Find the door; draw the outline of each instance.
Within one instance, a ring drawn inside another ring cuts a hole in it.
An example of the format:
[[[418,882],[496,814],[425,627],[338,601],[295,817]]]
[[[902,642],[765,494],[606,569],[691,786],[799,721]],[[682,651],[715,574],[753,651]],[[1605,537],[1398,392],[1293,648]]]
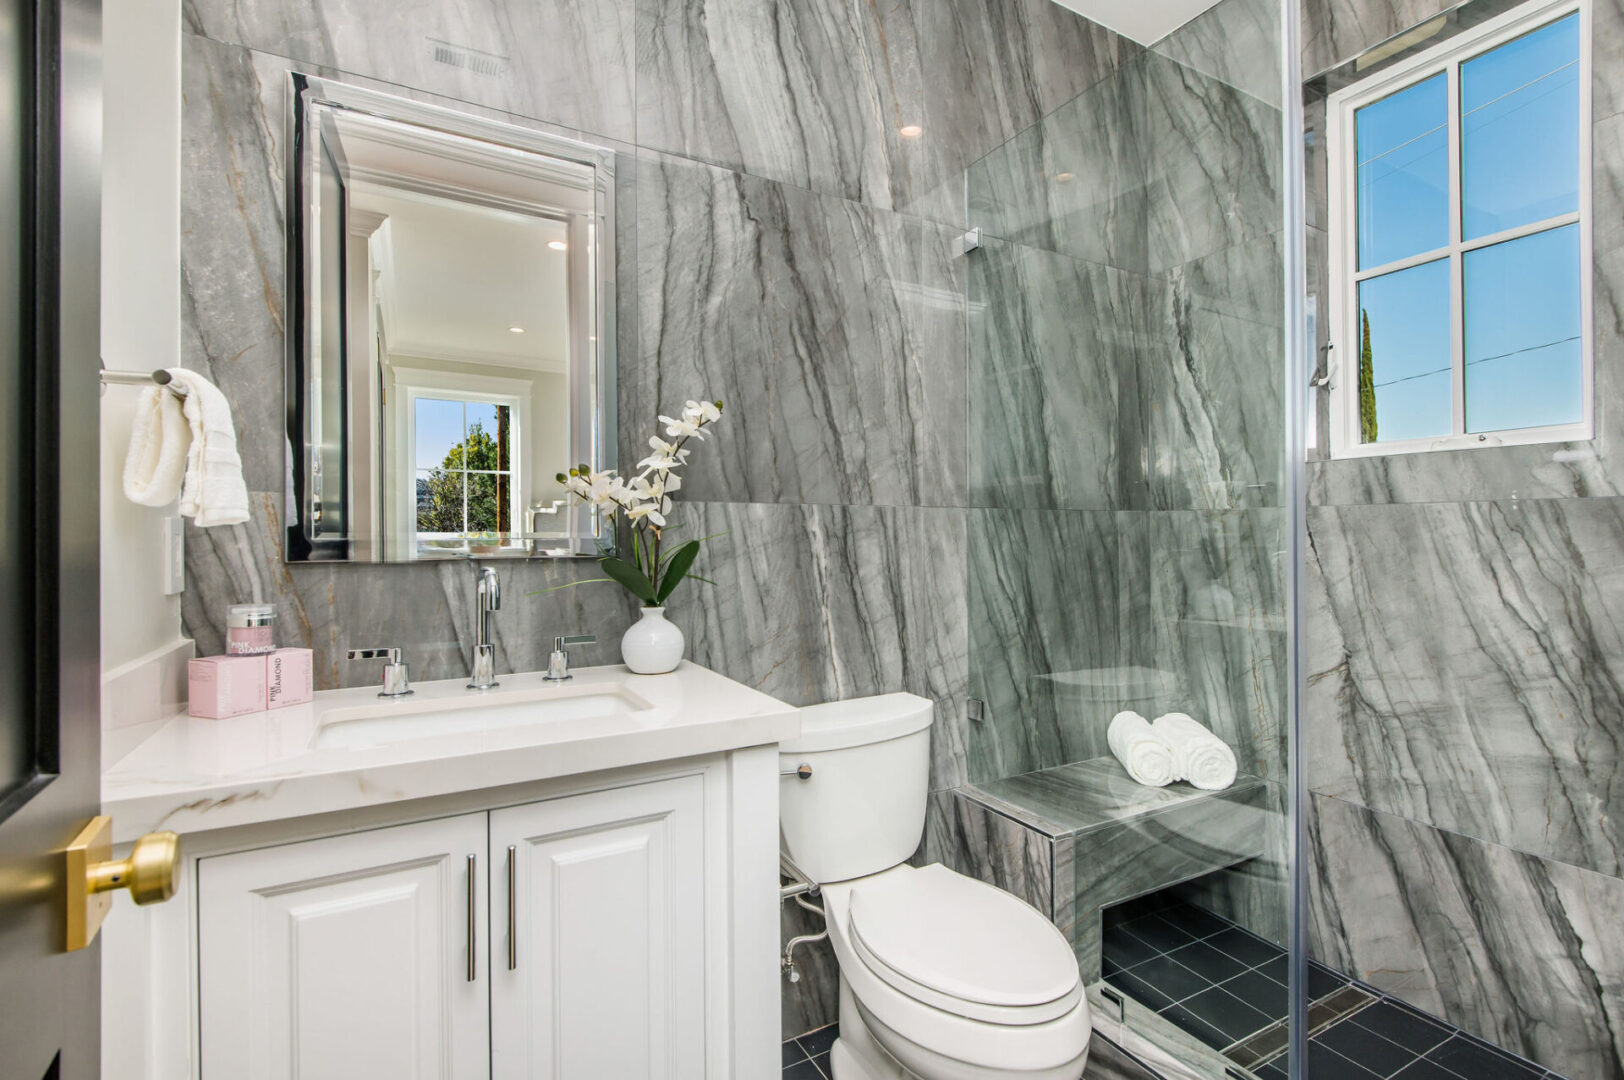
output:
[[[0,1],[0,445],[0,1078],[30,1080],[46,1076],[88,1080],[99,1072],[99,947],[66,951],[64,849],[99,810],[98,499],[97,364],[99,331],[100,9],[95,0]]]
[[[702,779],[693,775],[491,812],[490,826],[493,893],[492,1076],[500,1080],[700,1080],[705,1076],[706,953]]]
[[[201,1080],[354,1080],[367,1077],[473,1080],[489,1073],[489,1007],[485,814],[479,813],[198,860]]]

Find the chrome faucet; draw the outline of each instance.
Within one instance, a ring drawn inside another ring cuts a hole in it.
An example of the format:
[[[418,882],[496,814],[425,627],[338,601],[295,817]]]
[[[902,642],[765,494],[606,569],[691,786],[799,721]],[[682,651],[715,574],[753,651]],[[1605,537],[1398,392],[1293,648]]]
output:
[[[545,681],[556,682],[568,681],[573,678],[569,668],[568,646],[580,644],[594,644],[596,640],[595,635],[555,636],[547,674],[543,677]]]
[[[377,647],[379,648],[352,649],[348,650],[348,660],[381,659],[386,661],[383,668],[382,687],[378,696],[384,698],[404,697],[413,693],[409,683],[408,667],[403,659],[401,650],[397,647]]]
[[[500,588],[498,576],[492,567],[481,567],[478,574],[475,615],[476,642],[473,653],[471,680],[467,688],[473,690],[489,690],[499,685],[494,673],[494,647],[490,639],[490,620],[492,613],[500,608]]]

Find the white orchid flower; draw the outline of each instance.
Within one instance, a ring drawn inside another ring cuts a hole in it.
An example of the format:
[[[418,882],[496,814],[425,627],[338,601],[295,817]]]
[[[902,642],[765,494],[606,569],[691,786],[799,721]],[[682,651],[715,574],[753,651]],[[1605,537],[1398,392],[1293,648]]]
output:
[[[664,471],[684,465],[691,451],[677,448],[675,444],[665,442],[657,436],[651,436],[647,444],[656,452],[638,463],[639,468]]]
[[[685,418],[696,423],[700,421],[709,422],[717,422],[720,418],[721,412],[713,402],[688,400],[685,404],[684,414]]]
[[[650,501],[634,503],[627,511],[627,519],[634,522],[645,518],[656,527],[663,527],[666,522],[661,510],[664,500],[650,500]]]
[[[645,474],[636,478],[631,482],[630,490],[635,497],[642,500],[660,500],[669,492],[680,486],[680,478],[670,473],[654,473],[652,481],[648,478],[650,474]]]
[[[685,415],[683,419],[675,419],[663,415],[659,416],[659,422],[666,424],[666,434],[673,437],[705,439],[700,429],[700,424]]]

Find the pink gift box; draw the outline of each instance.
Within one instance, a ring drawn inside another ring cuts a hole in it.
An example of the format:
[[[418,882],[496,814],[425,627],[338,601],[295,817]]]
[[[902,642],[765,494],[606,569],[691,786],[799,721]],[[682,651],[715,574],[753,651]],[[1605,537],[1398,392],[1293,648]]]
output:
[[[263,711],[266,707],[267,677],[266,655],[229,655],[192,659],[188,665],[189,684],[188,711],[191,716],[219,719]]]
[[[266,665],[267,673],[266,708],[274,709],[310,702],[313,696],[313,650],[300,648],[283,648],[262,657]]]

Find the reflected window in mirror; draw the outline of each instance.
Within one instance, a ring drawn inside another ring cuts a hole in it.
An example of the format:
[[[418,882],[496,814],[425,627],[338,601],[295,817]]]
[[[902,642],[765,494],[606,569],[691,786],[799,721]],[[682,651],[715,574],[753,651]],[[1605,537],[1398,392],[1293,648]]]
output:
[[[598,554],[613,534],[588,508],[571,507],[556,476],[579,463],[613,466],[613,153],[601,147],[294,74],[289,203],[303,209],[290,219],[290,278],[303,302],[289,343],[289,560],[411,561],[436,558]]]

